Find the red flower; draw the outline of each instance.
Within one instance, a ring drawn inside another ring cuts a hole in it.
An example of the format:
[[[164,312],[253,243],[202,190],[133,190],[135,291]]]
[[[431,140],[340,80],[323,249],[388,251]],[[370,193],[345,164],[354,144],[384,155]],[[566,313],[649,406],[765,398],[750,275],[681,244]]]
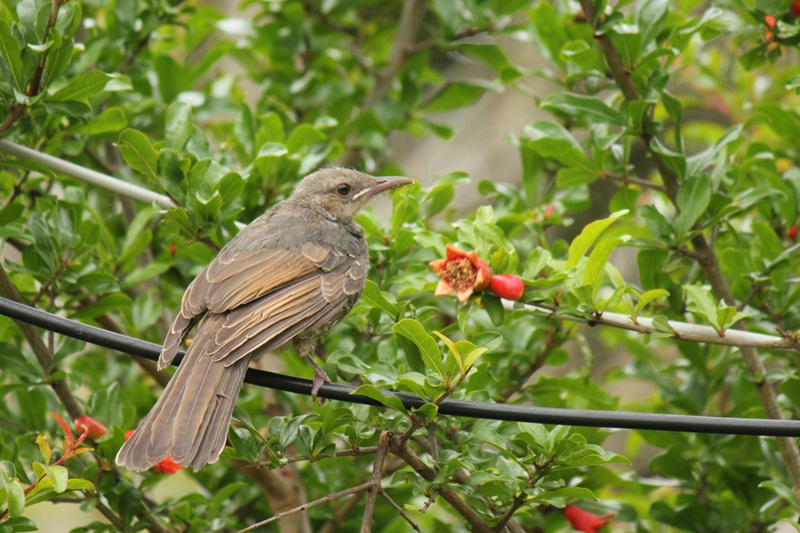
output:
[[[174,474],[175,473],[183,468],[182,466],[174,462],[170,456],[167,456],[166,458],[157,463],[154,467],[155,471],[158,473]],[[128,441],[135,431],[136,430],[129,430],[125,435],[125,440]]]
[[[491,283],[492,273],[488,264],[478,256],[477,251],[465,252],[449,244],[446,247],[446,257],[429,263],[430,268],[441,278],[435,292],[436,296],[448,295],[455,292],[460,302],[466,302],[473,292],[483,290]]]
[[[164,459],[155,465],[155,471],[159,473],[173,474],[182,469],[182,466],[176,463],[169,456]]]
[[[88,437],[92,439],[97,439],[107,434],[108,432],[107,428],[101,423],[92,417],[83,415],[77,418],[74,422],[77,433],[83,434],[84,430],[85,430]]]
[[[795,0],[791,3],[790,7],[790,11],[794,17],[799,17],[800,15],[800,0]]]
[[[787,237],[791,239],[795,239],[797,237],[798,233],[798,226],[796,225],[792,225],[787,231]],[[800,2],[800,0],[797,1]]]
[[[564,510],[564,515],[571,524],[573,529],[585,533],[596,533],[605,526],[613,515],[611,513],[601,516],[599,516],[572,505],[567,505]]]
[[[497,274],[492,276],[490,287],[490,290],[498,296],[505,299],[512,300],[518,300],[524,292],[524,283],[519,276],[512,274]]]

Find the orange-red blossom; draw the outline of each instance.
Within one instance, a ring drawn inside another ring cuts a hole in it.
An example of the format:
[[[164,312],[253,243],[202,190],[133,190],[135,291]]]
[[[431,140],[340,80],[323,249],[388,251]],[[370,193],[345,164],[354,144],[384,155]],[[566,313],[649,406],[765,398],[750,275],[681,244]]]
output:
[[[570,523],[573,529],[585,533],[598,533],[604,526],[608,524],[613,514],[609,513],[601,516],[594,514],[574,505],[567,505],[564,509],[564,515]]]
[[[466,252],[450,244],[446,244],[446,258],[433,261],[429,263],[430,268],[441,278],[434,294],[438,296],[448,295],[455,292],[459,301],[466,302],[473,293],[485,289],[491,283],[492,272],[488,264],[478,256],[477,251]]]

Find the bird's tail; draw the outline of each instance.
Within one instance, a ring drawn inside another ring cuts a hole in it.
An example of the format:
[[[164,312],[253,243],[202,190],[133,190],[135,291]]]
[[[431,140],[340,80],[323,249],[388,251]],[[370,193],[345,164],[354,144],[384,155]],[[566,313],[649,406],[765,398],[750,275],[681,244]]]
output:
[[[227,430],[238,395],[242,385],[250,357],[241,358],[228,367],[223,360],[215,362],[208,352],[217,327],[201,328],[197,337],[187,351],[177,371],[166,387],[162,395],[131,437],[118,452],[116,459],[117,464],[135,471],[146,470],[169,456],[178,464],[198,470],[205,465],[217,461],[226,441]]]

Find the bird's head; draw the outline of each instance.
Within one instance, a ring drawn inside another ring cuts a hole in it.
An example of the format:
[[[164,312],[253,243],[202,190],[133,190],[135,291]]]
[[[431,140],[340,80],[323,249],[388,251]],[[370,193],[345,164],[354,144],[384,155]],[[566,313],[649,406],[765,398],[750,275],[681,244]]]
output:
[[[371,199],[382,192],[412,183],[411,179],[403,177],[374,177],[355,170],[340,168],[319,170],[305,177],[296,187],[291,196],[290,200],[320,209],[330,218],[338,222],[351,222],[360,209],[367,205]]]

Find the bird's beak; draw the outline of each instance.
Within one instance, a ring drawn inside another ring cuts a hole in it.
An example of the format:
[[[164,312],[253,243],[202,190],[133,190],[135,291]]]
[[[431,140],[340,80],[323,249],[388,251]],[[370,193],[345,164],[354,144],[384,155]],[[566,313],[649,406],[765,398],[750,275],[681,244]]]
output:
[[[374,184],[362,190],[353,197],[354,200],[362,196],[372,197],[382,192],[413,183],[415,181],[409,178],[392,176],[392,177],[377,177]]]

